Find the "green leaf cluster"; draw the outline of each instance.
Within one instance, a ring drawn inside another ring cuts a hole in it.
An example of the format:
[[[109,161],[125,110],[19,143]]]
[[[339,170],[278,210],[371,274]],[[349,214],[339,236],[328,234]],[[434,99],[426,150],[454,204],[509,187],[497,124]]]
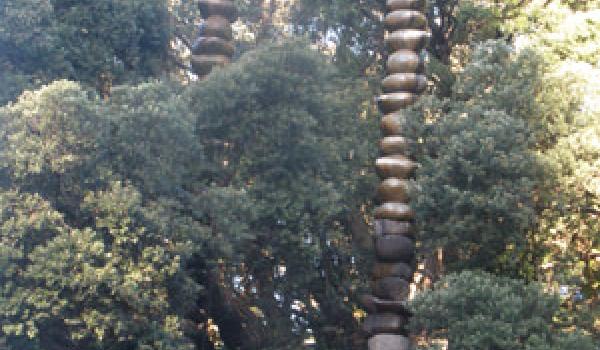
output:
[[[545,293],[539,285],[497,276],[487,273],[472,271],[465,271],[458,274],[450,274],[438,281],[431,291],[418,295],[412,302],[416,315],[411,324],[414,332],[423,332],[433,338],[447,339],[449,349],[481,350],[488,349],[595,349],[595,345],[591,339],[578,332],[563,330],[555,318],[559,314],[560,302],[557,296]]]

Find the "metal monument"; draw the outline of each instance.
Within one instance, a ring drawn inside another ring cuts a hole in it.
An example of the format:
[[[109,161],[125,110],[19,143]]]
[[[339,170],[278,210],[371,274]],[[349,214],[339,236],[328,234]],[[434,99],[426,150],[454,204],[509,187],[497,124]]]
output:
[[[234,53],[233,37],[231,23],[237,19],[237,12],[233,1],[229,0],[199,0],[199,6],[202,17],[202,21],[199,26],[198,31],[198,35],[192,46],[192,52],[191,63],[193,72],[201,78],[209,74],[214,67],[222,66],[229,63]]]
[[[424,13],[425,0],[387,0],[384,24],[387,31],[385,42],[389,50],[389,56],[386,65],[387,74],[382,83],[383,94],[376,99],[383,115],[381,126],[383,137],[380,141],[381,156],[376,160],[376,169],[382,180],[377,190],[377,198],[379,205],[375,210],[375,246],[376,261],[373,272],[372,294],[361,297],[364,305],[369,313],[363,324],[363,330],[369,335],[368,350],[408,350],[413,348],[406,327],[411,314],[406,305],[415,268],[414,212],[409,203],[409,191],[410,183],[418,164],[408,156],[408,150],[412,142],[405,130],[406,118],[402,110],[413,104],[426,89],[427,79],[424,73],[424,56],[423,51],[429,39],[429,33],[427,29],[427,19]]]
[[[413,104],[426,89],[427,79],[424,73],[425,61],[423,51],[429,39],[425,9],[425,0],[387,0],[384,24],[387,31],[385,42],[390,52],[386,65],[387,74],[382,83],[383,94],[377,98],[378,105],[384,115],[381,121],[382,138],[380,142],[381,155],[376,161],[376,169],[382,180],[377,190],[377,198],[379,205],[375,210],[375,249],[376,261],[372,274],[373,280],[372,293],[362,297],[362,302],[369,314],[363,323],[363,329],[369,337],[367,350],[411,350],[413,346],[406,329],[411,313],[406,304],[415,268],[414,212],[409,203],[409,191],[411,180],[418,165],[407,153],[413,141],[405,131],[406,117],[402,110]],[[199,6],[203,20],[198,29],[198,36],[193,45],[191,62],[194,73],[201,79],[210,73],[214,67],[222,66],[230,62],[234,52],[231,24],[237,17],[237,12],[232,0],[199,0]]]

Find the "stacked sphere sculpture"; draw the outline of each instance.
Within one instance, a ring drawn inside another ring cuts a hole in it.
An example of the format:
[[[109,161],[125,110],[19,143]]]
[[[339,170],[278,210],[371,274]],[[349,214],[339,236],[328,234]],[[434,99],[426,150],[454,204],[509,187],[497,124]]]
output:
[[[201,78],[209,74],[214,66],[222,66],[229,63],[234,53],[233,34],[232,35],[231,23],[236,20],[238,14],[232,0],[199,0],[199,7],[203,18],[203,22],[200,26],[198,37],[193,44],[191,61],[192,71]]]
[[[384,41],[390,52],[386,66],[387,76],[382,83],[383,94],[378,97],[378,105],[384,116],[381,122],[383,137],[380,142],[381,157],[376,160],[376,169],[382,180],[377,190],[377,198],[379,205],[375,210],[375,245],[376,261],[373,272],[372,295],[363,296],[363,303],[369,313],[363,324],[363,329],[369,337],[368,346],[369,350],[410,350],[412,346],[406,328],[411,312],[407,309],[406,304],[415,267],[415,248],[413,222],[415,214],[408,203],[410,180],[419,165],[406,154],[412,141],[405,133],[404,127],[406,118],[402,110],[415,102],[427,87],[427,79],[424,73],[424,56],[422,52],[428,41],[427,19],[424,13],[425,0],[386,0],[387,13],[383,22],[388,33]]]

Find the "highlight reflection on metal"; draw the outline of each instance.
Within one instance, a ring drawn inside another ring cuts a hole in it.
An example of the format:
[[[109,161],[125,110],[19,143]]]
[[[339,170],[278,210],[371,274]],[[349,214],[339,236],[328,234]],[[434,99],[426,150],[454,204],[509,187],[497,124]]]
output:
[[[407,118],[402,109],[414,104],[426,89],[427,79],[424,73],[425,67],[423,51],[429,39],[425,9],[425,0],[386,0],[387,13],[384,20],[385,27],[388,32],[385,41],[390,52],[386,66],[388,75],[382,82],[383,95],[378,96],[378,105],[384,116],[381,121],[381,128],[384,136],[380,142],[381,157],[377,159],[375,166],[382,181],[377,190],[377,199],[380,205],[375,209],[375,252],[376,262],[372,274],[373,280],[372,295],[363,295],[362,303],[370,314],[363,323],[363,329],[369,338],[368,345],[369,350],[408,350],[413,348],[406,328],[411,312],[405,307],[415,266],[415,249],[413,221],[415,213],[409,204],[409,196],[411,180],[418,165],[407,153],[413,142],[406,133]]]
[[[192,52],[191,63],[193,72],[201,78],[209,74],[215,66],[222,66],[229,63],[234,53],[234,45],[232,39],[232,33],[231,24],[237,17],[237,12],[232,0],[199,0],[199,6],[203,20],[198,29],[198,35],[192,47]]]

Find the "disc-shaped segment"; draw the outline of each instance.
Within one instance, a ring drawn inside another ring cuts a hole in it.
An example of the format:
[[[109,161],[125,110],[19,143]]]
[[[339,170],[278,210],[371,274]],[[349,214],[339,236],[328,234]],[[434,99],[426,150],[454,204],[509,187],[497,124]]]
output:
[[[373,268],[372,274],[375,279],[380,279],[388,277],[399,277],[404,279],[408,281],[412,281],[414,272],[414,269],[409,264],[401,262],[392,263],[386,262],[377,262]]]
[[[226,18],[232,22],[236,20],[237,16],[237,11],[233,1],[227,0],[199,0],[198,6],[201,12],[202,17],[205,18],[216,15],[222,16]]]
[[[375,233],[378,235],[400,235],[413,236],[415,232],[414,224],[410,222],[406,221],[401,221],[382,219],[378,219],[380,220],[375,220]]]
[[[373,292],[375,296],[384,299],[392,300],[401,301],[407,300],[410,291],[409,282],[403,278],[397,277],[387,277],[382,279],[376,280],[373,285]]]
[[[380,142],[380,148],[381,152],[385,155],[396,154],[404,154],[408,152],[412,143],[413,143],[411,139],[401,136],[388,136],[383,138]]]
[[[379,313],[370,315],[364,320],[362,325],[362,329],[366,334],[370,336],[376,334],[384,333],[395,334],[406,334],[406,327],[408,323],[407,317],[401,315],[390,313]]]
[[[192,53],[195,55],[220,55],[230,57],[234,54],[234,46],[232,42],[228,40],[217,37],[201,37],[198,41],[194,48]]]
[[[382,299],[370,294],[364,294],[359,297],[359,302],[362,307],[370,313],[374,313],[381,312],[385,313],[389,312],[407,317],[411,317],[413,315],[412,311],[408,307],[407,301],[401,300],[388,300]]]
[[[218,55],[193,55],[191,58],[191,62],[192,68],[195,74],[202,76],[209,74],[213,67],[218,66],[222,66],[228,64],[230,61],[229,57]]]
[[[408,307],[406,301],[398,301],[388,300],[382,299],[372,295],[367,294],[360,297],[360,303],[368,312],[373,313],[381,312],[386,313],[388,312],[406,316],[407,317],[411,317],[412,313]]]
[[[387,156],[376,159],[376,168],[379,175],[383,178],[388,178],[392,177],[394,178],[405,179],[411,177],[414,173],[418,166],[418,163],[415,162],[404,156],[399,155]]]
[[[384,24],[387,30],[413,29],[426,29],[427,25],[427,19],[423,13],[418,11],[412,10],[396,10],[390,12],[386,15],[384,19]]]
[[[397,112],[395,113],[391,113],[384,116],[381,121],[381,130],[383,134],[387,136],[392,135],[402,135],[406,133],[406,125],[408,124],[408,120],[405,114],[401,112]]]
[[[426,0],[387,0],[386,6],[389,11],[402,10],[400,9],[420,10],[424,10],[425,6]]]
[[[383,113],[388,113],[400,110],[409,106],[416,102],[419,96],[419,95],[409,92],[397,92],[395,93],[391,93],[378,96],[377,101],[379,106]]]
[[[412,350],[414,349],[411,342],[409,338],[405,336],[396,334],[389,334],[385,333],[375,335],[368,340],[368,350]]]
[[[392,202],[388,202],[383,204],[375,209],[374,214],[375,218],[379,219],[400,220],[410,220],[414,219],[415,213],[413,209],[407,204],[403,203]]]
[[[386,235],[384,236],[375,236],[375,249],[376,255],[379,261],[400,262],[411,262],[415,255],[415,242],[406,236],[398,235]]]
[[[422,74],[410,73],[396,73],[388,76],[383,80],[382,85],[383,91],[387,93],[394,92],[405,91],[412,92],[418,94],[422,93],[426,89],[427,85],[427,80],[426,76]]]
[[[430,34],[426,31],[422,30],[408,29],[403,30],[397,30],[390,33],[385,39],[386,44],[388,45],[389,49],[393,51],[402,50],[407,50],[420,51],[427,45]]]
[[[208,37],[217,37],[228,40],[232,40],[232,30],[231,25],[228,19],[224,17],[219,15],[214,15],[216,16],[211,16],[206,19],[204,29],[202,35]]]
[[[387,178],[381,182],[377,189],[377,197],[380,202],[402,202],[407,203],[410,199],[409,195],[410,187],[410,181],[403,179],[391,178]]]
[[[424,56],[414,51],[408,50],[401,50],[393,53],[389,56],[387,62],[386,66],[388,74],[405,73],[420,73],[424,72],[425,62]]]

